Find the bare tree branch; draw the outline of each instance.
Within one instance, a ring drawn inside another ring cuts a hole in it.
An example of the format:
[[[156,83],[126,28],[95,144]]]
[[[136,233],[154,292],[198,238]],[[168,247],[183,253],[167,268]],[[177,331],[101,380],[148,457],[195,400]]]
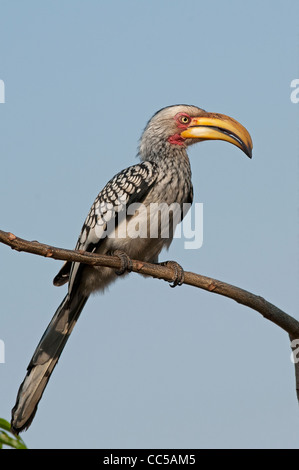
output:
[[[208,277],[190,272],[185,271],[184,284],[200,288],[232,299],[239,303],[257,311],[265,318],[276,324],[288,333],[291,341],[298,339],[298,344],[291,343],[294,351],[299,345],[299,322],[294,318],[266,300],[262,297],[230,284]],[[36,241],[28,241],[15,236],[14,234],[0,230],[0,241],[15,250],[22,251],[58,260],[72,261],[96,266],[105,266],[120,270],[121,264],[120,258],[114,256],[100,255],[79,250],[71,250],[63,249],[40,243]],[[148,263],[137,260],[132,260],[132,271],[138,273],[147,275],[170,282],[173,281],[175,274],[171,267]],[[295,359],[294,363],[295,367],[297,398],[299,399],[299,363]]]

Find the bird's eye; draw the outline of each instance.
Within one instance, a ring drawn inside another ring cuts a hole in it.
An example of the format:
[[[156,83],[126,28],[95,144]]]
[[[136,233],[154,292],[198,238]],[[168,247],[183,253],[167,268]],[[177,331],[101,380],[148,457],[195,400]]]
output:
[[[178,119],[180,123],[185,124],[183,125],[190,124],[188,123],[192,120],[191,119],[189,116],[185,115],[180,115]]]

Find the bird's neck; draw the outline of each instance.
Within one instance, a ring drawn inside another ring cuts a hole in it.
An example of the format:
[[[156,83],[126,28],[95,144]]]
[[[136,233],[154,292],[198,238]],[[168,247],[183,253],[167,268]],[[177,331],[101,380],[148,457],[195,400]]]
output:
[[[166,141],[159,140],[156,142],[152,141],[150,145],[146,145],[146,143],[141,142],[139,150],[139,156],[142,161],[153,161],[158,164],[161,162],[176,164],[181,165],[181,164],[185,165],[190,166],[189,160],[185,146],[177,145],[173,145]]]

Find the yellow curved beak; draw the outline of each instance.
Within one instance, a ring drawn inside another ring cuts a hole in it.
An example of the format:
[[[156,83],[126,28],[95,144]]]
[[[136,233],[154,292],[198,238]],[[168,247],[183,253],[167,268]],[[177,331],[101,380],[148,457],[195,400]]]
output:
[[[252,150],[253,146],[250,134],[248,132],[245,127],[240,124],[239,122],[228,116],[216,113],[206,113],[201,116],[193,118],[192,119],[187,129],[186,129],[181,132],[181,136],[185,138],[205,140],[221,140],[229,142],[238,147],[250,158],[252,158]]]

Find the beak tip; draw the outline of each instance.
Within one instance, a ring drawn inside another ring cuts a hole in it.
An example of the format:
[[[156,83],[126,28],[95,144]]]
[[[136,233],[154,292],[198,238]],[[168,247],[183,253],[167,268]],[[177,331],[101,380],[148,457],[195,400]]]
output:
[[[246,148],[245,154],[251,159],[252,159],[252,148]]]

